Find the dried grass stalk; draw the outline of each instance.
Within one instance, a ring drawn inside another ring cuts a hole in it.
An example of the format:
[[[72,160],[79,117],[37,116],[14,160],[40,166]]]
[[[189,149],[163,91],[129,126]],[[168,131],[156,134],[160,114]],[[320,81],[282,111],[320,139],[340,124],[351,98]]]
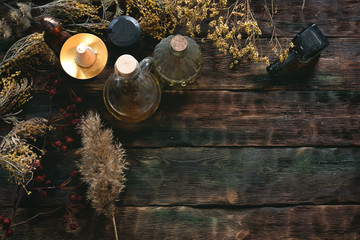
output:
[[[79,170],[82,175],[82,180],[89,184],[89,188],[87,192],[87,197],[92,203],[92,205],[98,213],[102,213],[108,217],[113,219],[115,234],[117,237],[115,219],[115,202],[118,198],[119,194],[124,190],[125,186],[124,184],[126,180],[125,173],[128,164],[125,159],[125,152],[120,142],[114,142],[114,137],[111,129],[104,129],[98,114],[93,112],[91,112],[82,118],[82,122],[79,126],[79,130],[82,138],[81,158],[78,164]]]

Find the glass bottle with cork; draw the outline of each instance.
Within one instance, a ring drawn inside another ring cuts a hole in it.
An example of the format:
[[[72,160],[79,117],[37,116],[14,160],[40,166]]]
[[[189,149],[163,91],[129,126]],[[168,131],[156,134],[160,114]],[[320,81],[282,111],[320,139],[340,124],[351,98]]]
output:
[[[153,53],[154,61],[154,72],[158,77],[161,82],[170,86],[184,87],[193,82],[199,77],[203,66],[203,56],[199,45],[192,39],[186,36],[180,35],[171,35],[164,39],[158,44],[156,45]]]
[[[118,58],[115,64],[113,75],[112,73],[104,85],[103,96],[104,102],[107,109],[116,119],[126,122],[138,122],[146,119],[154,113],[158,107],[161,97],[161,91],[160,86],[156,78],[150,72],[150,70],[153,59],[150,57],[143,59],[140,63],[132,56],[128,54],[124,54]]]

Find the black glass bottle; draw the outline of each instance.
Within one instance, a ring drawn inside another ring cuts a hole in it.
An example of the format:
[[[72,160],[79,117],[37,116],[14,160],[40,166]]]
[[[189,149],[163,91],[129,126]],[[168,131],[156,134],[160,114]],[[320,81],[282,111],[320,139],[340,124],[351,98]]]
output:
[[[108,43],[110,61],[116,61],[118,57],[124,54],[129,54],[137,58],[140,52],[141,46],[142,45],[141,40],[141,31],[139,23],[133,18],[129,16],[119,16],[111,21],[108,27],[108,38],[107,45]]]
[[[304,63],[311,61],[315,57],[320,54],[323,49],[329,45],[329,41],[327,39],[320,30],[315,24],[311,24],[310,26],[303,30],[294,37],[292,41],[295,47],[290,48],[288,58],[282,62],[277,59],[274,63],[267,67],[267,71],[271,74],[275,74],[289,65],[294,62],[297,61]]]

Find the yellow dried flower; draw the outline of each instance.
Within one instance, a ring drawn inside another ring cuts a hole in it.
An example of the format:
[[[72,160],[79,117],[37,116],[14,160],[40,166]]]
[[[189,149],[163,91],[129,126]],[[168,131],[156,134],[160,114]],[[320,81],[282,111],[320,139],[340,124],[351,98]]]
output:
[[[32,179],[33,171],[38,164],[43,152],[28,142],[28,140],[34,140],[36,137],[44,135],[46,131],[52,129],[47,124],[47,120],[42,118],[33,118],[16,125],[3,139],[0,145],[0,162],[3,168],[9,171],[10,179],[14,179],[17,184],[22,185],[25,189],[28,182]]]

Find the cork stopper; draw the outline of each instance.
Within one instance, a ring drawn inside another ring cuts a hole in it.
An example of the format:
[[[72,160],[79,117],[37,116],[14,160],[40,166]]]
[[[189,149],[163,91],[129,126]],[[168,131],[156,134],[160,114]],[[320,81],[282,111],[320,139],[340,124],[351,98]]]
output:
[[[173,50],[177,52],[181,52],[185,50],[187,47],[187,43],[188,45],[187,41],[184,36],[180,35],[178,35],[174,36],[171,40],[171,43],[170,43]]]
[[[83,67],[89,67],[94,64],[94,63],[96,60],[96,56],[97,52],[92,48],[88,46],[84,43],[80,43],[76,48],[75,62],[80,66]]]
[[[123,54],[125,55],[120,56],[115,63],[115,70],[122,76],[126,78],[131,77],[136,71],[139,67],[139,64],[137,60],[132,56],[128,54]]]

